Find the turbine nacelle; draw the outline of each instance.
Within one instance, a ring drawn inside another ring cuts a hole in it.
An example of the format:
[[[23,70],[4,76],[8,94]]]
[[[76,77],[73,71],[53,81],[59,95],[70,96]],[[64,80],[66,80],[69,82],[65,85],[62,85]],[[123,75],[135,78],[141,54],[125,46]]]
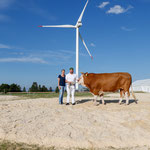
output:
[[[82,26],[82,22],[77,22],[76,27],[78,27],[78,28]]]

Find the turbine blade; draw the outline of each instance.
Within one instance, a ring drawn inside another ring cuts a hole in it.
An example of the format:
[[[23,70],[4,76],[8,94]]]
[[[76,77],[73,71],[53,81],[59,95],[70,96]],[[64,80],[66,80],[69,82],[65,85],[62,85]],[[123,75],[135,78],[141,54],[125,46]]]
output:
[[[83,44],[85,47],[92,60],[93,60],[93,58],[89,50],[86,45],[84,40],[81,35],[79,31],[80,40],[81,39],[83,43]]]
[[[45,27],[58,28],[76,28],[76,26],[70,25],[42,25],[37,27]]]
[[[82,18],[84,14],[86,8],[89,1],[90,0],[87,0],[86,4],[85,5],[81,14],[77,22],[77,23],[82,21]]]

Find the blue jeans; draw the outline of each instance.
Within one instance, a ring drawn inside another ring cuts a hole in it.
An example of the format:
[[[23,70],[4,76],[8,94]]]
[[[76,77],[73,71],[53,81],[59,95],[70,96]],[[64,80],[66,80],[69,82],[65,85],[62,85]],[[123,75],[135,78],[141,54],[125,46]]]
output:
[[[59,104],[63,104],[63,97],[65,86],[60,86],[61,88],[59,91]]]

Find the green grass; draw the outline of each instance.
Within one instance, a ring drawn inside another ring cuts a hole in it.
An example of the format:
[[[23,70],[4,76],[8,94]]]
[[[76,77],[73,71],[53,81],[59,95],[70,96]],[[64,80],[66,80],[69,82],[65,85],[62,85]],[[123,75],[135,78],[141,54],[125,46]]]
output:
[[[145,93],[147,92],[141,91],[136,91],[133,93]]]
[[[46,147],[41,146],[41,147],[37,145],[31,145],[23,143],[18,143],[14,142],[14,143],[4,140],[2,141],[0,141],[0,150],[56,150],[58,149],[54,147],[54,146],[46,148]],[[150,150],[150,148],[146,147],[148,146],[145,146],[141,147],[136,147],[118,148],[118,149],[113,147],[103,148],[88,148],[90,149],[84,148],[65,148],[67,149],[63,148],[59,148],[59,150],[61,149],[64,150],[132,150],[141,149]]]
[[[21,93],[10,93],[4,94],[0,93],[0,95],[7,95],[18,96],[23,99],[29,99],[44,98],[52,98],[59,97],[59,93],[52,92],[44,93],[25,93],[19,92]],[[89,92],[76,92],[75,95],[77,97],[93,97],[93,95]],[[108,96],[109,92],[108,92],[103,95],[106,97],[110,97]],[[68,96],[67,95],[66,91],[64,94],[64,97]],[[143,92],[134,92],[137,93],[145,93]]]
[[[40,147],[37,145],[31,145],[23,143],[14,143],[7,141],[3,140],[5,141],[1,141],[0,144],[0,150],[55,150],[55,147],[43,148],[45,147]]]
[[[50,93],[14,93],[0,94],[3,95],[7,95],[18,96],[22,98],[28,99],[31,98],[29,99],[44,98],[54,98],[59,96],[59,93],[51,92],[52,93],[48,92]],[[88,97],[86,96],[91,97],[92,97],[92,94],[88,92],[76,92],[75,95],[77,97]],[[64,96],[65,98],[67,95],[65,91]]]

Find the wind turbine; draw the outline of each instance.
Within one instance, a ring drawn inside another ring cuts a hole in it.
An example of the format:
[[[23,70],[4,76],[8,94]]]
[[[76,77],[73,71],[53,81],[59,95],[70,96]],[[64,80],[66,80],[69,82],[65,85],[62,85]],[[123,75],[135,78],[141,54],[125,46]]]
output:
[[[38,27],[43,27],[58,28],[75,28],[76,30],[76,74],[78,78],[79,76],[79,36],[81,40],[82,41],[84,46],[85,46],[85,48],[92,59],[93,59],[93,58],[90,52],[85,43],[85,42],[82,37],[79,31],[79,29],[82,25],[82,19],[86,8],[88,4],[89,0],[87,0],[87,1],[79,18],[76,24],[77,25],[42,25]],[[76,90],[78,90],[78,83],[76,83]]]

